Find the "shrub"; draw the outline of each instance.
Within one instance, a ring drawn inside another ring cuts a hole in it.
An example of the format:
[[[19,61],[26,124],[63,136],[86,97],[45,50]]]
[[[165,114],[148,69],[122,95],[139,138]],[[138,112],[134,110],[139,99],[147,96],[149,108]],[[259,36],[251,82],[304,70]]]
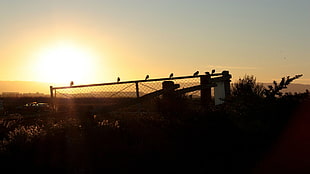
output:
[[[263,84],[258,83],[256,82],[256,78],[252,75],[245,75],[242,79],[240,78],[237,83],[233,83],[232,86],[232,95],[235,97],[240,97],[245,99],[250,98],[252,99],[253,97],[257,98],[259,97],[263,97],[264,91],[264,89]]]

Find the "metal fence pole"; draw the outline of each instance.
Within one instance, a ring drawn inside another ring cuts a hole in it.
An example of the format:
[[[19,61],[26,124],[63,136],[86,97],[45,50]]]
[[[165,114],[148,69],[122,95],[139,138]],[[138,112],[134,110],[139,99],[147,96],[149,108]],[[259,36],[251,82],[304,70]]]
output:
[[[51,99],[50,102],[53,112],[55,110],[55,106],[54,97],[54,93],[53,89],[54,91],[53,86],[50,86],[50,95]]]

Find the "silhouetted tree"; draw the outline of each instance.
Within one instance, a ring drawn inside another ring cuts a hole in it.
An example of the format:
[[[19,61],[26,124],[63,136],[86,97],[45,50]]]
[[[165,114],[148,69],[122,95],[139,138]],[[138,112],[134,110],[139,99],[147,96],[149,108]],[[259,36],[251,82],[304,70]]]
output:
[[[264,91],[264,89],[263,84],[258,83],[256,82],[256,78],[252,75],[246,75],[241,79],[240,77],[237,83],[233,83],[232,86],[232,95],[236,97],[247,97],[245,98],[254,97],[263,97]]]
[[[302,74],[298,75],[293,76],[295,77],[290,78],[290,76],[284,77],[282,79],[280,83],[279,84],[275,81],[273,81],[273,86],[271,85],[269,85],[267,89],[264,89],[264,94],[268,99],[272,99],[276,97],[276,96],[280,97],[284,94],[281,92],[279,92],[283,89],[287,88],[287,84],[288,85],[294,80],[299,78],[303,76]]]
[[[242,78],[240,78],[237,82],[232,84],[231,89],[232,87],[231,93],[232,95],[226,99],[226,112],[234,119],[238,118],[243,119],[247,118],[249,115],[253,115],[253,113],[257,113],[257,111],[261,110],[261,105],[263,105],[264,101],[264,89],[263,84],[259,83],[256,82],[256,78],[252,75],[246,75]]]
[[[290,94],[288,93],[284,95],[282,94],[281,90],[286,88],[292,81],[301,77],[303,75],[296,75],[293,77],[288,76],[282,78],[280,83],[275,82],[274,80],[273,85],[268,86],[268,88],[263,87],[263,84],[259,84],[253,76],[245,75],[243,79],[240,78],[236,83],[232,84],[232,93],[231,97],[226,100],[225,110],[227,114],[238,126],[247,128],[246,130],[254,129],[264,131],[274,132],[275,134],[279,131],[282,130],[282,126],[284,126],[292,114],[295,108],[306,99],[310,97],[308,92],[301,94]]]

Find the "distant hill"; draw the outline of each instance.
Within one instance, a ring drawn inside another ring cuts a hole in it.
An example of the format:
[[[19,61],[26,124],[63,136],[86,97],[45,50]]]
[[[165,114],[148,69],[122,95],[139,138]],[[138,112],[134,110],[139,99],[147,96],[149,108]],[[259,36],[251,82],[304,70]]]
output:
[[[282,92],[286,93],[287,92],[295,93],[296,92],[298,93],[302,93],[306,92],[307,89],[310,90],[310,85],[308,84],[298,84],[292,83],[293,84],[289,84],[287,87],[287,89],[283,89]],[[271,83],[265,83],[263,84],[266,88],[267,87],[270,85],[275,86]]]
[[[23,81],[0,81],[0,94],[3,92],[10,92],[29,93],[36,93],[36,92],[48,94],[50,93],[49,88],[50,84],[48,83],[41,82]]]

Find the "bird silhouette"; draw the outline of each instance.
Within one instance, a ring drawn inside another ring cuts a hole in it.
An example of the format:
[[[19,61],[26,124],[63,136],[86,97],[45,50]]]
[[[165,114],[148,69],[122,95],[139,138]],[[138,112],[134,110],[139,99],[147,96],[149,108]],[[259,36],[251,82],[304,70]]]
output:
[[[74,84],[74,82],[72,80],[70,83],[71,88]]]
[[[194,76],[198,76],[199,72],[200,71],[196,71],[193,75]]]
[[[150,75],[146,75],[145,80],[148,80],[149,76]]]
[[[118,77],[117,80],[117,82],[120,82],[120,77]]]
[[[171,79],[173,77],[173,73],[171,73],[169,77]]]
[[[215,72],[215,69],[213,69],[211,73],[212,74],[216,73]]]

